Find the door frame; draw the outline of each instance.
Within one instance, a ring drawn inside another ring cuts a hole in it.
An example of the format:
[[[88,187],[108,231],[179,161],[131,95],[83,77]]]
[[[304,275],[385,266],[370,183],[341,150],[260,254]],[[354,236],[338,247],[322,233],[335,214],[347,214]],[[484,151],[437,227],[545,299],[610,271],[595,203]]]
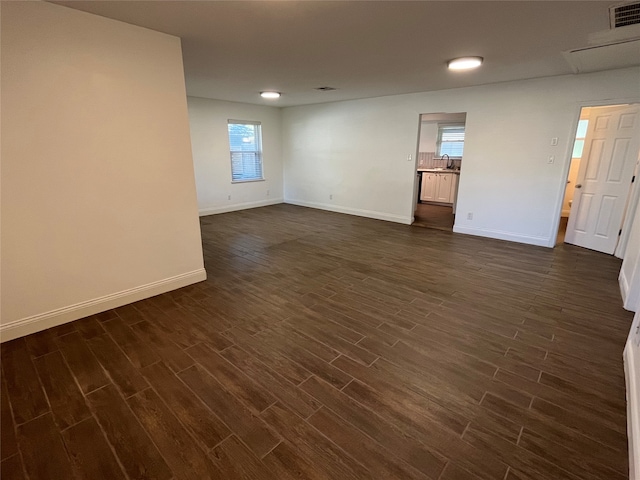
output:
[[[567,187],[567,191],[572,191],[574,197],[568,220],[564,242],[612,255],[618,250],[625,218],[625,214],[629,206],[637,160],[637,152],[640,147],[640,104],[619,104],[610,106],[582,108],[580,118],[588,118],[588,126],[585,133],[584,148],[575,180],[577,185]],[[619,139],[624,139],[628,146],[624,148],[622,157],[618,156],[619,164],[612,163],[617,150],[616,146]],[[610,180],[608,172],[615,164],[619,170],[617,180]],[[627,116],[631,116],[632,120],[631,124],[621,130],[621,120]],[[583,225],[584,231],[578,227],[580,218],[588,223]],[[594,148],[595,141],[600,142],[602,149]],[[606,207],[606,198],[616,199]],[[597,225],[607,230],[597,233]],[[577,191],[579,184],[583,184],[584,190]],[[598,129],[600,120],[605,122],[602,128]],[[603,216],[603,207],[607,212]],[[595,164],[596,170],[591,169]],[[583,212],[585,206],[587,210]]]
[[[572,108],[574,110],[569,137],[565,153],[563,157],[564,163],[562,173],[559,177],[560,194],[557,201],[549,239],[548,247],[555,248],[556,244],[566,189],[566,183],[568,178],[571,162],[574,143],[582,108],[587,107],[602,107],[626,104],[640,104],[640,97],[625,97],[623,98],[618,98],[589,101],[575,102]],[[626,236],[630,228],[626,221],[629,216],[625,216],[622,227],[624,236],[627,229]],[[640,197],[638,193],[640,188],[635,188],[636,192],[631,191],[630,195],[635,194],[635,198],[629,199],[637,202]],[[624,258],[624,252],[618,257],[619,258]]]
[[[418,116],[418,126],[415,150],[413,172],[413,188],[411,208],[410,212],[411,224],[415,223],[415,215],[416,207],[419,201],[419,197],[418,193],[419,187],[417,182],[421,181],[422,177],[417,174],[417,170],[419,163],[420,141],[422,130],[422,119],[423,115],[448,115],[465,114],[464,124],[466,133],[467,120],[469,115],[468,111],[456,111],[454,112],[444,111],[439,112],[419,113]],[[457,197],[459,190],[461,171],[459,171],[456,188],[456,201],[453,205],[457,205]],[[434,122],[438,120],[430,120]]]
[[[417,171],[419,159],[420,139],[422,127],[422,114],[418,114],[418,126],[416,143],[415,148],[413,171],[412,170],[413,179],[413,183],[412,202],[411,206],[410,215],[411,220],[410,225],[411,225],[415,222],[415,218],[416,206],[418,202],[418,193],[419,187],[418,183],[421,179],[421,176],[418,175]]]
[[[614,252],[614,256],[618,258],[623,259],[625,255],[631,229],[640,198],[640,188],[638,188],[638,181],[635,180],[630,187],[627,203],[625,206],[621,228],[622,232],[618,241],[618,243]],[[634,169],[633,176],[638,180],[640,157],[640,150],[639,150]]]

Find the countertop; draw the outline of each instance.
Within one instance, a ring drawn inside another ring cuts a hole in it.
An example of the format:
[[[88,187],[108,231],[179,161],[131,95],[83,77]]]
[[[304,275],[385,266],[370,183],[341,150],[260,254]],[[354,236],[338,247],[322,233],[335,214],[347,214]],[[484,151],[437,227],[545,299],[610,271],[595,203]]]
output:
[[[443,173],[460,174],[460,170],[447,169],[437,168],[418,168],[417,171],[420,172],[439,173]]]

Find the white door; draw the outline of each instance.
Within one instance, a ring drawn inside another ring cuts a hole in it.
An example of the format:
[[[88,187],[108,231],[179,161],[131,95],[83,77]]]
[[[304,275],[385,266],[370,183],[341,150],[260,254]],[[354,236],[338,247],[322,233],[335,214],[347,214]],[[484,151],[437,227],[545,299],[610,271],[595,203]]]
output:
[[[594,107],[590,114],[587,132],[565,238],[565,242],[613,255],[616,246],[639,147],[639,117],[640,107],[636,105],[628,106]]]

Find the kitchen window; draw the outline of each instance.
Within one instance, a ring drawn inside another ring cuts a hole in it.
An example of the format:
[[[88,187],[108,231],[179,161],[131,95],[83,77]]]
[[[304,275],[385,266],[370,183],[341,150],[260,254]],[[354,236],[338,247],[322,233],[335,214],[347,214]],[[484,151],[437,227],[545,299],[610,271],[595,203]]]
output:
[[[261,123],[253,121],[228,120],[228,130],[230,150],[232,178],[233,183],[263,180],[262,150],[261,135]]]
[[[465,134],[465,124],[439,124],[438,127],[437,150],[437,155],[441,157],[446,154],[453,158],[461,158],[463,154]]]

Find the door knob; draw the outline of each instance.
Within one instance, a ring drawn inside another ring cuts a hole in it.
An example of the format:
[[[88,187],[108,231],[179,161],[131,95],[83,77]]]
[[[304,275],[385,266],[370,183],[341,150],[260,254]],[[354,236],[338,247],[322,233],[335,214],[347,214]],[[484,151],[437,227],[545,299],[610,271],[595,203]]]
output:
[[[581,188],[582,186],[582,184],[578,184],[574,187],[577,189]]]

